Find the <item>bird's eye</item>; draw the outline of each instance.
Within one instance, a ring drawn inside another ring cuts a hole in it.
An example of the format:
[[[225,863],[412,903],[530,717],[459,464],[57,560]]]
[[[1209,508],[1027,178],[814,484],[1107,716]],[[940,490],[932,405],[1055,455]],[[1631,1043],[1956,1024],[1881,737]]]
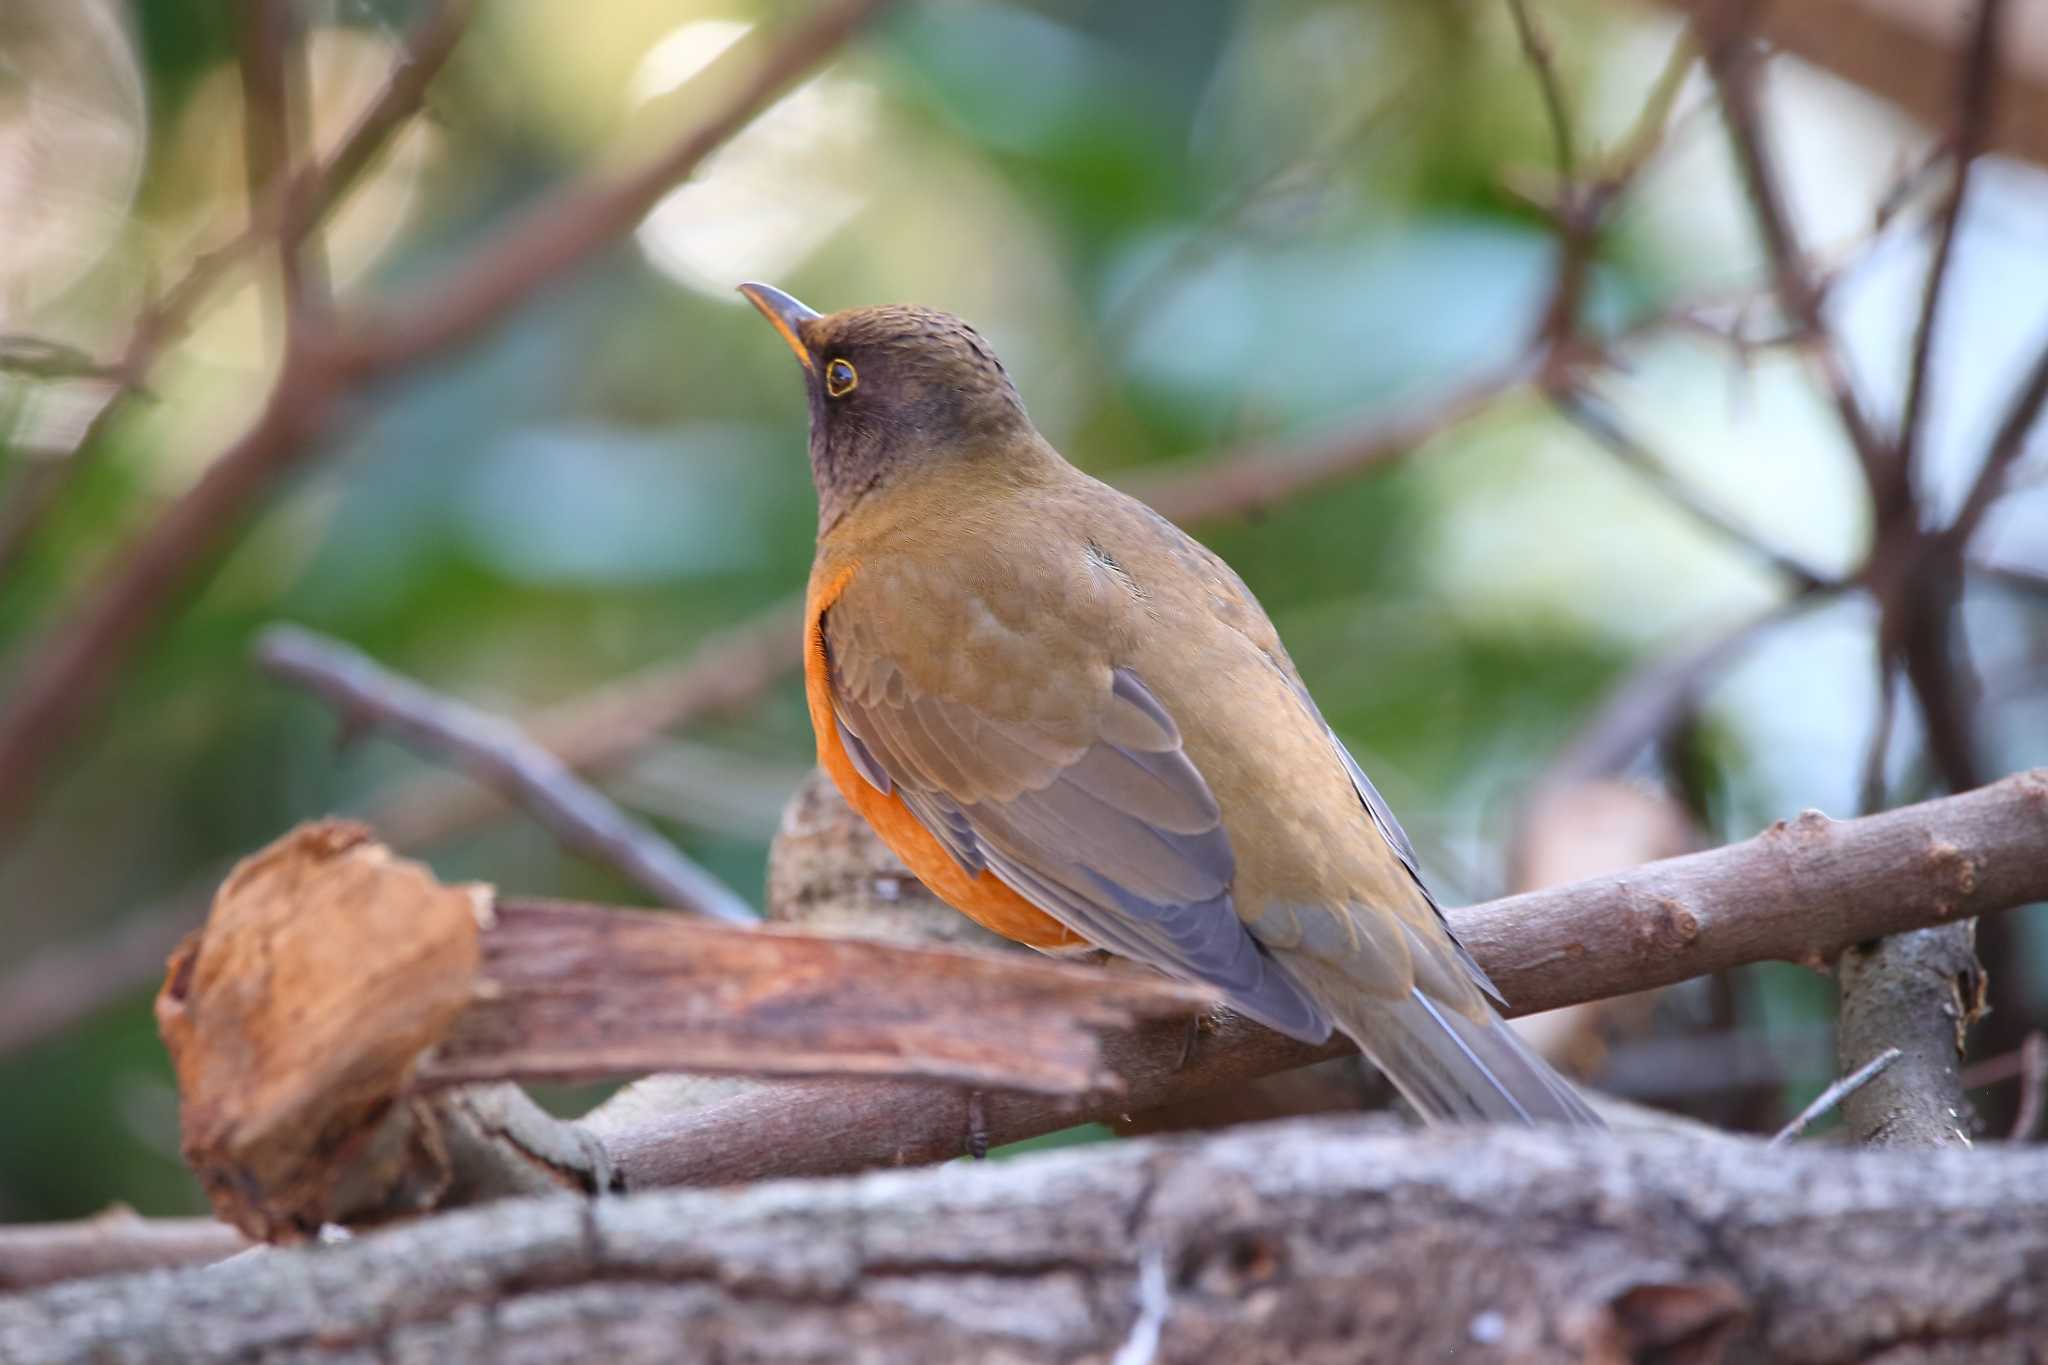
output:
[[[860,382],[854,366],[844,359],[835,359],[828,364],[825,371],[825,386],[829,395],[835,398],[843,397],[854,390]]]

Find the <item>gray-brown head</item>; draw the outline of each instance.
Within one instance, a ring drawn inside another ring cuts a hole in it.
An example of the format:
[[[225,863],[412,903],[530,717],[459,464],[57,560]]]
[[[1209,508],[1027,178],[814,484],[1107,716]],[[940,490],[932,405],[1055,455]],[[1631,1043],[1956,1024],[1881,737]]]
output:
[[[780,332],[803,366],[811,410],[810,459],[820,502],[821,526],[828,527],[864,493],[902,473],[937,460],[1014,458],[1042,445],[1007,374],[985,341],[968,325],[949,314],[918,306],[894,305],[820,314],[774,287],[750,282],[739,289]]]

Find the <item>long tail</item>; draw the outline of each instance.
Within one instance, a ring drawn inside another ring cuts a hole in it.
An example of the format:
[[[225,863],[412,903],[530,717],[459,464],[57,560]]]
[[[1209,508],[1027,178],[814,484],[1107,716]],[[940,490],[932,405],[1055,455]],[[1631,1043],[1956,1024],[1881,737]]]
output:
[[[1607,1126],[1571,1084],[1532,1051],[1505,1021],[1489,1013],[1480,1021],[1436,1003],[1417,990],[1397,1006],[1373,1001],[1339,1013],[1338,1023],[1424,1117],[1433,1121],[1556,1123],[1595,1129]]]

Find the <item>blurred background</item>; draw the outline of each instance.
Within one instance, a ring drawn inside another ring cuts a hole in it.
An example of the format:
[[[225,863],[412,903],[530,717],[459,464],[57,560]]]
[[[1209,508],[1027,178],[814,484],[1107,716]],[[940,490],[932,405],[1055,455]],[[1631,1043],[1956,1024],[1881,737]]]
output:
[[[253,633],[283,619],[333,634],[437,688],[519,717],[675,659],[801,590],[814,527],[801,388],[787,351],[732,290],[740,279],[772,280],[820,309],[910,300],[960,313],[985,331],[1053,443],[1103,477],[1316,434],[1420,403],[1526,353],[1559,249],[1529,190],[1552,177],[1551,127],[1507,8],[1493,2],[931,2],[902,4],[730,143],[638,226],[468,347],[367,390],[338,436],[307,453],[153,632],[0,847],[0,1005],[0,1220],[69,1218],[121,1200],[151,1214],[205,1207],[177,1158],[176,1095],[148,1010],[162,955],[230,863],[308,816],[382,809],[436,769],[376,736],[340,747],[332,714],[251,669]],[[1635,670],[1718,637],[1789,596],[1773,569],[1697,520],[1524,387],[1390,467],[1262,512],[1195,524],[1264,600],[1321,704],[1408,825],[1447,901],[1738,837],[1809,806],[1854,815],[1878,704],[1871,606],[1850,594],[1757,631],[1605,789],[1555,798],[1549,767]],[[77,359],[119,355],[148,298],[246,221],[234,11],[211,0],[7,0],[0,39],[0,505],[29,495],[105,400],[111,381]],[[1585,298],[1588,330],[1622,338],[1592,388],[1686,483],[1822,576],[1852,571],[1871,537],[1869,501],[1826,399],[1792,353],[1651,321],[1703,299],[1762,337],[1761,257],[1709,82],[1695,70],[1677,90],[1666,142],[1610,217]],[[403,300],[429,288],[491,232],[580,176],[652,150],[701,111],[689,79],[745,33],[809,7],[744,0],[508,0],[483,5],[416,119],[328,220],[323,238],[338,294]],[[64,476],[62,494],[0,560],[0,690],[116,553],[256,417],[280,354],[254,262],[242,264]],[[1767,108],[1798,223],[1840,275],[1829,305],[1876,410],[1896,413],[1930,247],[1922,166],[1938,134],[1859,87],[1786,58],[1772,64]],[[1934,514],[1952,514],[2048,318],[2048,174],[1998,155],[1977,166],[1935,349],[1924,484]],[[1793,966],[1751,969],[1644,1009],[1586,1063],[1593,1081],[1750,1128],[1777,1122],[1833,1076],[1831,985]],[[810,729],[792,676],[610,768],[606,787],[753,898],[783,801],[810,767]],[[1988,776],[2048,761],[2047,465],[2033,454],[1984,524],[1976,551],[2012,572],[1970,577],[1961,611],[1982,696],[1976,741]],[[1617,145],[1668,61],[1680,23],[1652,5],[1546,0],[1539,5],[1583,149]],[[440,873],[522,893],[645,901],[514,814],[486,810],[413,848]],[[304,3],[313,133],[327,147],[379,88],[417,8],[400,0]],[[2016,914],[1987,949],[2008,1048],[2048,1013],[2048,933],[2038,909]],[[1901,703],[1883,775],[1887,804],[1937,792],[1915,707]]]

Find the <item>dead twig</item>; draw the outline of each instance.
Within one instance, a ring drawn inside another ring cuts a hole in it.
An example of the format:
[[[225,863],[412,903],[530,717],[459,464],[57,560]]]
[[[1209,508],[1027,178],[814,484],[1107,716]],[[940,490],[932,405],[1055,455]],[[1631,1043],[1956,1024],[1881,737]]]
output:
[[[1895,1046],[1883,1052],[1855,1072],[1832,1083],[1776,1134],[1769,1141],[1768,1145],[1774,1147],[1785,1145],[1802,1134],[1810,1124],[1835,1108],[1843,1099],[1874,1079],[1902,1055]]]
[[[347,727],[365,725],[388,731],[412,747],[451,761],[526,810],[568,848],[615,868],[665,904],[729,921],[748,922],[757,917],[749,905],[651,828],[636,821],[575,775],[561,760],[510,723],[399,676],[345,645],[296,628],[272,627],[257,641],[256,656],[264,672],[309,690],[338,711]]]

